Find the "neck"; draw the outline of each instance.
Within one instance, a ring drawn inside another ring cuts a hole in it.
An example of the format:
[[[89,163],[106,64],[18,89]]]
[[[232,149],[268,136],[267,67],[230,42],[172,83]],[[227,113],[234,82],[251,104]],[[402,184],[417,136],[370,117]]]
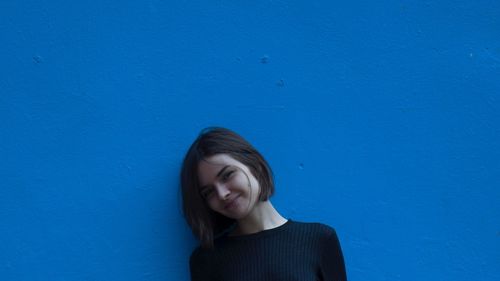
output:
[[[273,228],[277,227],[287,222],[287,220],[282,216],[279,213],[273,206],[269,200],[267,201],[261,201],[257,203],[253,210],[250,214],[244,218],[237,221],[237,226],[231,235],[242,235],[254,233]]]

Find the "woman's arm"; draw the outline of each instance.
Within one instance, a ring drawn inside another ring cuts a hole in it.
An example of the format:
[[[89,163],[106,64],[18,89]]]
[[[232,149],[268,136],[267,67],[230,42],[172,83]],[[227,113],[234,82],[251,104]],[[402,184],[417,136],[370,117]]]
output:
[[[334,229],[331,229],[328,239],[326,239],[322,249],[321,263],[320,266],[322,276],[324,281],[345,281],[347,280],[344,260],[339,240],[336,233]]]

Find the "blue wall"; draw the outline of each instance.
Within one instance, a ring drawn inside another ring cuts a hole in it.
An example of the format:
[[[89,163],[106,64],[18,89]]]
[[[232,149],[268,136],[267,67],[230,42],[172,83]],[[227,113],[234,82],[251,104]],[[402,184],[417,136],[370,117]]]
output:
[[[335,226],[341,238],[350,280],[469,280],[500,281],[500,1],[355,1],[334,3],[327,1],[145,1],[26,1],[2,0],[0,4],[0,88],[0,179],[0,280],[64,280],[188,280],[187,258],[196,243],[181,216],[177,175],[183,154],[200,129],[210,125],[226,126],[240,132],[260,149],[274,168],[278,192],[272,201],[286,217],[307,221],[320,221]]]

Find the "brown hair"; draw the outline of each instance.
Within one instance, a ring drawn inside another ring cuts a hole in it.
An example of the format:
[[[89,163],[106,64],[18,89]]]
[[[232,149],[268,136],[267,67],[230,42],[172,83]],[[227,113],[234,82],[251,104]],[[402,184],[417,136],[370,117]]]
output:
[[[247,141],[236,133],[228,129],[219,127],[210,127],[202,130],[187,152],[183,161],[180,178],[181,182],[182,201],[184,217],[196,237],[200,240],[202,247],[212,248],[215,235],[225,230],[234,223],[234,220],[226,217],[215,212],[210,209],[200,194],[198,178],[198,165],[199,161],[217,154],[226,154],[230,156],[248,167],[259,183],[260,189],[259,200],[264,201],[268,200],[274,193],[274,186],[272,170],[261,154]]]

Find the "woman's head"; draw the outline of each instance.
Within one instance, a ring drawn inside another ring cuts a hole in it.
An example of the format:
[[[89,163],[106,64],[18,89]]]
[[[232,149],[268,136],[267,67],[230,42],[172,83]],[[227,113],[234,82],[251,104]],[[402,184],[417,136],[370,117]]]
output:
[[[253,205],[255,200],[266,201],[274,192],[274,186],[272,172],[268,164],[260,153],[248,142],[233,131],[223,128],[214,127],[204,129],[190,147],[183,161],[181,172],[181,184],[184,215],[193,232],[200,240],[202,245],[208,247],[212,246],[214,235],[230,226],[236,219],[245,214],[241,209],[237,209],[234,205],[224,205],[225,199],[229,202],[238,196],[243,195],[235,203]],[[243,183],[248,187],[243,188]]]

